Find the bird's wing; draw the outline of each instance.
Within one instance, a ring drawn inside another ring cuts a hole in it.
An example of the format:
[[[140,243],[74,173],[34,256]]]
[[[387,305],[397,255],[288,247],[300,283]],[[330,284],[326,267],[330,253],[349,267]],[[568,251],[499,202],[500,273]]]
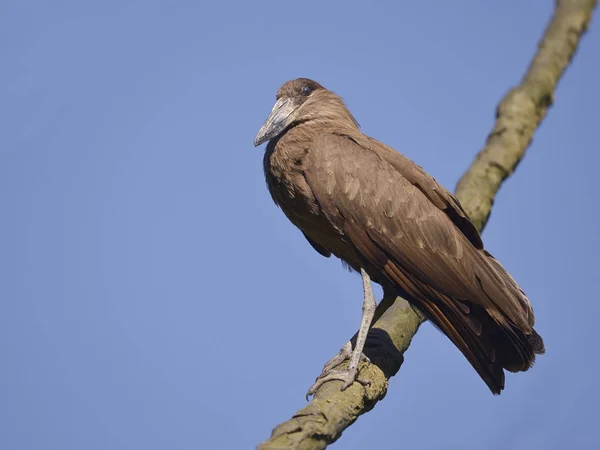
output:
[[[473,224],[457,198],[448,191],[421,167],[405,156],[386,145],[372,138],[361,135],[362,142],[359,141],[364,147],[372,150],[394,167],[407,180],[416,187],[438,208],[442,210],[476,248],[482,249],[483,245],[480,234]]]
[[[359,228],[392,259],[419,280],[440,292],[457,299],[476,301],[489,308],[504,310],[518,322],[521,311],[520,304],[506,301],[507,294],[499,289],[505,286],[486,259],[485,254],[474,247],[441,207],[426,194],[421,186],[414,184],[392,165],[375,153],[363,147],[346,135],[324,134],[315,140],[308,156],[310,160],[306,172],[306,179],[315,196],[330,218],[333,224],[342,229],[349,226]]]
[[[490,318],[510,335],[514,330],[522,336],[504,336],[518,348],[523,334],[531,333],[533,315],[527,299],[514,281],[495,260],[490,263],[479,242],[457,225],[456,218],[447,213],[452,200],[439,185],[423,182],[427,177],[420,176],[406,177],[404,173],[416,173],[417,169],[407,167],[401,172],[385,158],[365,147],[348,135],[324,133],[314,140],[308,155],[309,160],[305,172],[307,182],[331,223],[353,243],[366,266],[380,273],[403,291],[461,350],[480,373],[491,369],[477,366],[484,358],[480,353],[495,347],[482,342],[482,328]],[[529,365],[532,354],[531,349],[519,348],[513,368],[522,370]],[[446,199],[444,204],[430,197],[432,189],[440,199]],[[492,377],[498,380],[502,378],[495,367]],[[495,359],[497,355],[487,355],[488,359]],[[453,208],[460,208],[457,201]]]

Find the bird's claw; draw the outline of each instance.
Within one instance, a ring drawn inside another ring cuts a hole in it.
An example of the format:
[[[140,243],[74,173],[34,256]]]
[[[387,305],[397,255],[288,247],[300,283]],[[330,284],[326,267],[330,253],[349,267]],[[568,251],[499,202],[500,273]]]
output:
[[[348,368],[344,370],[335,371],[330,371],[327,373],[323,373],[316,379],[315,383],[311,386],[306,395],[306,399],[308,400],[310,396],[314,395],[319,388],[326,382],[337,380],[343,382],[341,389],[343,391],[352,385],[355,381],[359,383],[363,386],[369,386],[371,381],[360,379],[358,368]]]
[[[352,345],[350,341],[348,341],[333,358],[330,359],[324,366],[322,371],[321,376],[323,376],[327,374],[342,363],[347,360],[349,360],[352,354]],[[365,362],[370,363],[370,359],[363,353],[362,353],[360,358],[360,362]]]
[[[341,370],[333,370],[338,366],[344,362],[351,359],[352,351],[352,345],[349,340],[332,359],[325,364],[321,374],[317,378],[314,384],[311,386],[306,395],[306,399],[315,394],[318,389],[326,382],[336,380],[344,382],[341,388],[342,392],[356,381],[365,386],[370,385],[369,381],[358,379],[358,367]],[[362,352],[359,362],[365,362],[370,363],[370,359]]]

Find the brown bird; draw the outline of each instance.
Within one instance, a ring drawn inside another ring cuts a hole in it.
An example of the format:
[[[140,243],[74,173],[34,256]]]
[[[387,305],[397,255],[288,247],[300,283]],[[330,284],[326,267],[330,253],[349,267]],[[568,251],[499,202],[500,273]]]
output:
[[[376,304],[371,288],[371,280],[381,284],[385,293],[393,293],[405,298],[445,334],[465,356],[494,394],[499,394],[505,385],[504,369],[512,372],[525,371],[533,365],[536,355],[544,352],[543,340],[533,328],[534,314],[529,300],[503,266],[484,249],[480,235],[456,198],[439,184],[419,166],[391,148],[362,133],[356,121],[340,97],[313,80],[301,78],[284,83],[278,90],[274,107],[254,140],[255,147],[269,140],[264,157],[264,170],[268,188],[273,199],[293,224],[298,227],[315,250],[325,257],[335,255],[362,276],[364,295],[362,320],[354,349],[348,343],[332,361],[339,362],[341,357],[350,357],[346,371],[333,371],[331,361],[308,393],[312,393],[324,382],[335,379],[343,381],[342,390],[357,381],[358,367],[368,331],[375,314]]]

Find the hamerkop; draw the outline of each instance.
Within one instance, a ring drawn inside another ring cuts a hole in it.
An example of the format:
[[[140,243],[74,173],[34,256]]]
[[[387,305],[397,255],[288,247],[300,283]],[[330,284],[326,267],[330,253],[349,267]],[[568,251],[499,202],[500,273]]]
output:
[[[356,381],[366,337],[374,317],[376,306],[370,280],[380,283],[386,293],[394,293],[406,299],[445,334],[464,355],[493,393],[499,395],[505,384],[504,369],[512,372],[525,371],[533,365],[536,355],[544,352],[543,340],[533,328],[534,314],[529,300],[503,266],[484,249],[481,237],[457,199],[419,166],[391,148],[364,134],[340,97],[313,80],[300,78],[285,83],[278,89],[275,106],[254,140],[255,147],[269,140],[264,157],[264,170],[268,189],[274,201],[320,255],[338,257],[362,277],[364,291],[363,314],[354,349],[348,343],[334,360],[339,363],[341,357],[350,359],[347,370],[326,369],[308,392],[313,393],[323,382],[341,379],[343,390]]]

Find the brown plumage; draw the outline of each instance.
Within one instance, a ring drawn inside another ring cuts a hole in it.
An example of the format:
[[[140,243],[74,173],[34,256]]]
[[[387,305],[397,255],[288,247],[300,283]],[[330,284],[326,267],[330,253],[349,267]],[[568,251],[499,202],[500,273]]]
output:
[[[272,197],[293,224],[299,228],[313,247],[324,256],[336,255],[356,271],[363,271],[387,291],[394,291],[415,306],[457,346],[493,392],[497,395],[504,387],[504,369],[514,372],[527,370],[534,364],[535,354],[544,353],[543,341],[533,328],[534,314],[528,299],[511,276],[484,248],[479,234],[456,198],[439,184],[420,167],[393,149],[363,134],[341,98],[312,80],[300,78],[285,83],[278,91],[276,105],[255,140],[255,146],[269,139],[264,158],[264,168],[267,184]]]

